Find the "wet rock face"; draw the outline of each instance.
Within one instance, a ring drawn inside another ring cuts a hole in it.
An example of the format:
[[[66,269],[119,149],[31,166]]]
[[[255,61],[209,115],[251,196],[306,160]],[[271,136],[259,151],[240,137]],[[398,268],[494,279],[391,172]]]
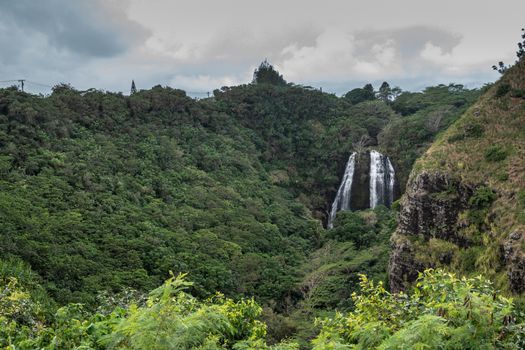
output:
[[[508,266],[508,270],[507,270],[511,291],[514,293],[525,293],[525,257],[520,247],[525,239],[525,234],[521,232],[516,231],[511,233],[503,245],[503,254],[505,262]]]
[[[392,291],[396,292],[404,289],[417,278],[417,272],[429,266],[422,266],[415,261],[415,253],[411,246],[409,238],[413,236],[427,240],[431,238],[437,238],[454,243],[461,247],[468,246],[469,241],[458,233],[459,226],[458,217],[459,213],[468,208],[468,201],[473,193],[473,188],[458,181],[445,174],[438,172],[423,172],[409,182],[405,196],[402,201],[399,217],[399,226],[392,240],[392,250],[389,267],[390,277],[390,286]]]
[[[370,183],[370,152],[361,152],[356,155],[355,169],[351,191],[352,192],[350,207],[353,210],[361,210],[370,208],[370,195],[369,191]]]

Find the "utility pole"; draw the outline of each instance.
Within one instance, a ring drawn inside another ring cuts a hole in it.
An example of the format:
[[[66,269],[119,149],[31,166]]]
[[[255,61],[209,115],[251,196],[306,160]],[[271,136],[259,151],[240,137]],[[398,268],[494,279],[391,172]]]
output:
[[[19,79],[18,81],[20,84],[22,93],[24,90],[24,85],[25,79]]]

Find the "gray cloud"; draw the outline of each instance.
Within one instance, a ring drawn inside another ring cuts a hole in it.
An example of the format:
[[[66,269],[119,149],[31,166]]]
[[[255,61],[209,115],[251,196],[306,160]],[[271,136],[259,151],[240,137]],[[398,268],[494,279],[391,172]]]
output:
[[[265,58],[276,59],[280,57],[284,48],[292,44],[303,46],[313,45],[316,39],[322,32],[322,30],[310,24],[304,24],[302,25],[296,25],[285,28],[268,28],[264,31],[256,31],[249,28],[230,30],[215,34],[209,42],[209,46],[203,51],[203,56],[209,59],[226,60],[230,61],[241,60],[251,60],[252,65]]]
[[[370,30],[356,31],[355,36],[357,45],[356,52],[356,56],[366,58],[370,58],[370,50],[374,45],[391,40],[394,44],[402,59],[411,59],[418,56],[428,42],[434,45],[442,48],[443,52],[449,53],[461,42],[462,36],[459,34],[435,27],[418,25],[420,26],[412,26],[388,30]]]
[[[130,47],[142,43],[148,35],[147,31],[137,23],[126,18],[125,13],[109,2],[93,0],[81,1],[57,0],[40,1],[22,0],[0,2],[0,18],[3,24],[1,36],[12,36],[14,31],[17,36],[22,36],[33,39],[37,45],[45,39],[52,49],[64,50],[81,55],[96,57],[109,57],[125,52]],[[11,53],[19,51],[20,43],[12,42]]]

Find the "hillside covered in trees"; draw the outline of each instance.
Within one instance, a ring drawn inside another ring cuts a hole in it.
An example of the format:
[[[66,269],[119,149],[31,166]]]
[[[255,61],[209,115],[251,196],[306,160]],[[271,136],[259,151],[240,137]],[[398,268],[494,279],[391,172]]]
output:
[[[369,282],[359,283],[361,273],[388,287],[387,268],[390,251],[389,238],[396,228],[396,202],[392,209],[383,206],[363,211],[338,213],[333,230],[325,230],[327,217],[350,152],[360,149],[376,149],[391,157],[402,193],[415,160],[428,149],[436,137],[458,119],[486,89],[470,90],[456,84],[433,86],[419,92],[404,92],[385,83],[376,92],[371,85],[352,90],[341,97],[287,82],[265,62],[251,84],[217,89],[212,97],[195,101],[183,91],[161,86],[135,92],[131,96],[94,90],[78,91],[67,85],[56,86],[50,96],[31,95],[12,88],[0,90],[0,234],[2,301],[0,305],[0,346],[63,348],[166,348],[161,345],[176,338],[180,349],[253,348],[307,348],[314,346],[320,349],[345,348],[356,336],[338,330],[344,320],[333,311],[349,312],[360,319],[364,301],[355,295]],[[180,333],[177,324],[164,324],[156,315],[195,325],[195,332]],[[508,316],[512,306],[503,300],[493,307],[498,317]],[[404,316],[408,322],[424,322],[423,327],[434,327],[442,321]],[[405,329],[397,323],[381,330],[385,336]],[[314,317],[337,317],[320,325],[314,327]],[[427,310],[435,310],[430,299],[417,299]],[[453,281],[452,287],[463,299],[465,291]],[[368,293],[387,293],[369,285]],[[500,327],[486,336],[493,340]],[[458,324],[471,321],[464,314]],[[440,271],[435,278],[450,279]],[[483,286],[482,295],[493,293]],[[147,333],[157,329],[165,335]],[[371,312],[369,322],[379,316]]]

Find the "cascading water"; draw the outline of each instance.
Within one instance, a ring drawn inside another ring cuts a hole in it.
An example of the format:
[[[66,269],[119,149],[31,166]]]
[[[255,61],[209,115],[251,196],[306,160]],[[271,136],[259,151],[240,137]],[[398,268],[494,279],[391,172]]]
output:
[[[360,191],[360,183],[368,184],[368,198],[369,202],[364,202],[364,209],[368,204],[370,208],[374,208],[379,205],[383,205],[390,207],[394,199],[395,173],[393,166],[388,157],[372,149],[369,153],[370,161],[368,169],[357,166],[358,171],[355,174],[356,164],[356,156],[360,159],[366,159],[366,154],[351,153],[346,165],[344,175],[332,205],[327,225],[328,229],[333,228],[333,224],[337,212],[343,210],[352,210],[351,206],[357,205],[357,208],[363,208],[363,206],[353,203],[352,196],[352,187],[354,176],[363,176],[358,172],[368,171],[366,182],[356,182],[353,187],[355,191]],[[353,195],[358,196],[357,192]],[[363,198],[362,193],[360,198],[367,199]]]
[[[390,158],[386,157],[386,160],[388,168],[387,178],[388,180],[388,195],[387,199],[384,204],[388,207],[392,207],[391,206],[394,201],[394,196],[395,176],[395,171],[391,162],[390,163]]]
[[[332,206],[327,226],[329,229],[333,228],[333,220],[335,219],[337,211],[342,210],[350,210],[350,200],[352,183],[354,174],[356,153],[354,151],[350,156],[347,162],[343,178],[338,190]]]
[[[370,208],[374,208],[378,205],[382,204],[389,207],[393,202],[394,194],[395,174],[394,169],[388,157],[376,151],[372,150],[370,153]]]

